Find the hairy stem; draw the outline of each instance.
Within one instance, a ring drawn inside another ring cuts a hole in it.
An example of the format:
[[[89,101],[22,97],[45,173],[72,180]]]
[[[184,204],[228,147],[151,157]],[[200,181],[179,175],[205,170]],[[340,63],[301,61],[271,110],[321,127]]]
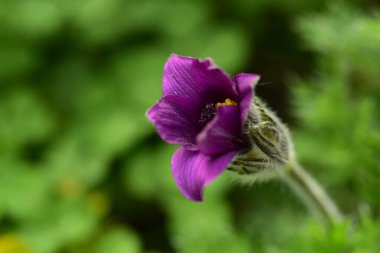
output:
[[[327,194],[323,188],[318,184],[316,180],[307,173],[297,162],[292,162],[288,167],[287,172],[283,173],[283,179],[302,200],[312,213],[326,221],[331,224],[339,223],[342,219],[342,215],[339,210],[335,204]]]

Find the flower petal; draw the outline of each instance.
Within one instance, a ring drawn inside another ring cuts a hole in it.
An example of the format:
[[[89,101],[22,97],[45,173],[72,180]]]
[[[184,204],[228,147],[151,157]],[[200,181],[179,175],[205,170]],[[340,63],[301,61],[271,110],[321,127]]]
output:
[[[220,173],[224,171],[236,153],[235,151],[227,153],[217,157],[206,156],[198,151],[190,151],[180,147],[174,154],[172,158],[172,170],[174,178],[181,192],[189,199],[195,201],[202,201],[203,197],[204,187],[215,179]]]
[[[218,110],[216,115],[212,121],[208,123],[202,131],[197,137],[197,143],[201,152],[207,155],[213,156],[228,152],[234,150],[239,150],[244,147],[242,139],[242,132],[240,120],[240,111],[239,107],[235,106],[221,106]]]
[[[242,124],[243,124],[246,118],[254,96],[254,89],[255,85],[259,82],[260,76],[255,74],[243,73],[239,73],[241,74],[237,74],[234,78],[235,82],[237,85],[239,93],[240,100],[239,105],[241,112],[240,120]]]
[[[185,57],[177,55],[172,55],[165,64],[163,78],[163,96],[172,95],[178,95],[201,99],[207,102],[220,102],[227,98],[236,99],[237,95],[236,86],[229,76],[220,69],[213,65],[212,61],[208,59],[202,61],[198,59],[190,57]]]
[[[200,102],[196,99],[188,97],[184,97],[171,95],[163,97],[161,100],[148,110],[147,115],[148,119],[157,127],[157,130],[161,138],[169,143],[183,145],[190,149],[195,148],[195,139],[198,132],[199,132],[198,125],[200,106]]]
[[[212,59],[207,59],[203,61],[196,61],[193,63],[192,74],[196,83],[201,89],[202,98],[209,102],[215,102],[213,103],[222,102],[228,98],[233,100],[237,100],[238,96],[236,85],[226,73],[222,70],[213,64]]]
[[[192,75],[192,65],[197,59],[190,57],[185,57],[172,54],[166,63],[164,68],[163,81],[163,96],[172,95],[176,95],[200,98],[199,89]]]

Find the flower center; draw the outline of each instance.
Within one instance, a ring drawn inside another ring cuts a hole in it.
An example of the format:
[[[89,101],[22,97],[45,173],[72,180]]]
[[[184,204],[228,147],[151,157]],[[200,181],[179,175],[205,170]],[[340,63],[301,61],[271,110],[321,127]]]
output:
[[[202,126],[205,125],[215,116],[216,112],[216,106],[212,103],[208,103],[202,110],[200,116],[199,122]]]
[[[225,99],[225,101],[223,102],[218,102],[216,105],[216,109],[217,109],[222,106],[237,106],[237,103],[233,100],[229,99]]]
[[[219,107],[224,106],[237,106],[237,104],[234,100],[230,99],[225,99],[225,101],[223,102],[219,102],[215,104],[213,103],[209,103],[205,105],[201,112],[199,122],[202,125],[206,125],[215,115]]]

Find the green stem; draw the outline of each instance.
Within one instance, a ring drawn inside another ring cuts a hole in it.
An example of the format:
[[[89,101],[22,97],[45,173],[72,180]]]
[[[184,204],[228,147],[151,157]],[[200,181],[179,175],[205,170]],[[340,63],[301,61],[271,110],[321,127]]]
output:
[[[303,201],[310,210],[313,213],[317,216],[330,223],[331,224],[335,224],[341,222],[342,218],[342,215],[339,210],[335,204],[320,185],[318,184],[316,180],[309,175],[297,162],[292,162],[288,167],[287,173],[283,173],[283,179]]]

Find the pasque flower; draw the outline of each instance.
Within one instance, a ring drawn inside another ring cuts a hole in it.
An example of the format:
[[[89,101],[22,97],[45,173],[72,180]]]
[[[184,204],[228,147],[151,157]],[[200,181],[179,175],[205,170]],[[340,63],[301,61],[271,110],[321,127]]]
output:
[[[194,201],[202,201],[205,186],[210,183],[226,169],[236,172],[242,181],[250,183],[258,179],[282,178],[301,198],[311,210],[332,223],[340,222],[342,216],[337,207],[315,180],[299,165],[295,157],[291,138],[288,129],[274,113],[258,98],[254,96],[254,88],[259,79],[259,75],[243,73],[237,75],[232,79],[209,59],[201,60],[195,58],[172,55],[165,64],[163,78],[163,96],[147,113],[147,117],[154,123],[161,138],[169,143],[182,145],[176,151],[172,158],[172,170],[176,183],[183,194],[188,198]]]
[[[163,97],[148,111],[147,116],[155,125],[161,138],[169,143],[182,145],[172,156],[172,172],[176,183],[183,194],[188,198],[194,201],[202,201],[204,188],[208,184],[224,171],[237,153],[249,145],[243,131],[243,125],[247,117],[252,100],[254,87],[259,79],[259,75],[242,73],[237,75],[232,79],[222,70],[214,65],[210,59],[200,60],[195,58],[172,55],[165,64],[163,76]]]

